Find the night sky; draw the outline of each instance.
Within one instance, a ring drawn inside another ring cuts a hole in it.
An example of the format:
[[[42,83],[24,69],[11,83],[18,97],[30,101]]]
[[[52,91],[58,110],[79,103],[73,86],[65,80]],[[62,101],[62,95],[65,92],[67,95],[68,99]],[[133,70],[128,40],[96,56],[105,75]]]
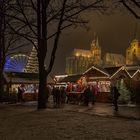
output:
[[[125,50],[129,45],[129,44],[134,38],[137,38],[140,42],[140,20],[136,20],[131,14],[118,13],[109,15],[93,14],[90,13],[88,16],[89,23],[88,26],[90,27],[89,31],[83,28],[77,27],[79,28],[74,29],[70,29],[64,32],[61,37],[59,45],[59,49],[57,51],[55,63],[53,69],[51,73],[52,75],[61,74],[65,74],[65,64],[66,56],[70,56],[74,48],[86,49],[88,50],[90,49],[90,45],[94,37],[94,33],[96,33],[97,34],[99,39],[99,43],[102,49],[102,55],[106,54],[104,52],[120,53],[124,55],[125,57]],[[136,37],[135,36],[136,33]]]

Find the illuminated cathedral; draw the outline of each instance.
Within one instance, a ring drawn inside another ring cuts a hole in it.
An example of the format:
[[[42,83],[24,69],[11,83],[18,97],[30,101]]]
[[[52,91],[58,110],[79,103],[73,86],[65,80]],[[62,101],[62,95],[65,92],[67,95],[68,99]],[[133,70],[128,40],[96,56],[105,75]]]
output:
[[[97,38],[93,40],[91,44],[90,50],[76,49],[75,48],[72,54],[72,56],[66,58],[66,73],[68,74],[72,74],[81,73],[88,69],[89,67],[93,65],[98,66],[100,66],[102,64],[101,53],[101,47],[99,45],[98,38]]]
[[[135,39],[129,44],[131,45],[127,48],[126,53],[126,65],[140,65],[140,45],[138,40],[136,39]]]
[[[121,54],[113,53],[109,53],[107,52],[102,58],[102,53],[101,48],[99,44],[98,37],[95,37],[90,46],[90,50],[78,49],[74,49],[71,56],[66,58],[66,74],[81,74],[84,72],[89,68],[94,65],[94,66],[99,67],[114,67],[126,65],[140,65],[140,48],[139,41],[135,39],[131,42],[129,47],[126,50],[126,57]]]

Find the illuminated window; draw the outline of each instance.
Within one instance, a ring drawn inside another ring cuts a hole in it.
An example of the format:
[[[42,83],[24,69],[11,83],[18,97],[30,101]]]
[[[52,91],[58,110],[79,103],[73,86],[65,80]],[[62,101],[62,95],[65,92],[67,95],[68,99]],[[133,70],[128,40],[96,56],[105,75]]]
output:
[[[78,53],[74,54],[78,57],[80,54]]]

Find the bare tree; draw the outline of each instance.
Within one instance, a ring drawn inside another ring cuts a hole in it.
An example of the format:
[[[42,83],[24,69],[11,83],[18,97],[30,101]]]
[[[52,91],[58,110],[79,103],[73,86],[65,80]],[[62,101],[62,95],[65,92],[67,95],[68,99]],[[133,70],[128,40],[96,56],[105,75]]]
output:
[[[5,16],[7,15],[7,14],[10,10],[9,3],[10,5],[10,0],[1,0],[0,3],[0,97],[3,94],[4,86],[3,74],[5,61],[6,61],[6,57],[15,53],[16,53],[17,49],[21,48],[22,47],[28,44],[24,44],[24,42],[23,42],[17,45],[17,41],[19,43],[19,40],[21,40],[21,37],[11,31],[9,26],[7,25],[10,24],[13,22],[13,19],[10,17]]]
[[[15,4],[11,6],[12,10],[18,12],[18,16],[13,16],[11,13],[7,14],[7,16],[14,18],[17,23],[16,25],[9,25],[14,32],[15,33],[23,37],[29,41],[36,47],[38,59],[39,65],[39,84],[38,105],[38,109],[41,109],[46,108],[47,96],[48,91],[47,91],[46,87],[47,83],[47,78],[53,67],[55,56],[57,50],[60,37],[61,34],[63,30],[70,27],[85,26],[86,20],[82,18],[81,14],[87,11],[92,10],[102,12],[105,10],[103,0],[87,0],[89,1],[81,0],[27,0],[29,1],[22,0],[16,0],[16,4]],[[44,66],[45,60],[47,57],[48,63],[47,67]],[[53,42],[53,46],[47,45],[49,41]],[[17,24],[20,25],[18,29],[15,29],[15,26],[17,26]],[[51,54],[48,54],[49,50],[51,50]],[[35,42],[37,42],[37,47],[35,44]]]
[[[4,44],[5,40],[4,36],[5,28],[5,17],[2,13],[1,15],[1,12],[0,13],[0,73],[4,72],[3,71],[3,66],[4,62],[3,58],[5,57],[4,54],[5,56],[4,51]],[[2,94],[3,90],[3,85],[2,87],[3,84],[2,75],[1,73],[0,75],[0,91]],[[0,10],[1,11],[4,12],[5,10],[4,4],[4,0],[1,0],[0,3]]]

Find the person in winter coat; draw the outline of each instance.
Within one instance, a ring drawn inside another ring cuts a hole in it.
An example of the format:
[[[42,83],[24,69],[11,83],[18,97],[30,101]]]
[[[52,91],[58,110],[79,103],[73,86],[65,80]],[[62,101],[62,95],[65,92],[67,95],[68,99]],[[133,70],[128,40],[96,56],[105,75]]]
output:
[[[116,111],[118,111],[118,99],[120,95],[120,94],[116,86],[114,86],[113,89],[112,93],[113,91],[113,103],[115,108],[113,109]]]
[[[93,94],[91,90],[90,85],[88,85],[85,90],[84,92],[85,98],[85,104],[87,105],[92,104],[93,100]]]

